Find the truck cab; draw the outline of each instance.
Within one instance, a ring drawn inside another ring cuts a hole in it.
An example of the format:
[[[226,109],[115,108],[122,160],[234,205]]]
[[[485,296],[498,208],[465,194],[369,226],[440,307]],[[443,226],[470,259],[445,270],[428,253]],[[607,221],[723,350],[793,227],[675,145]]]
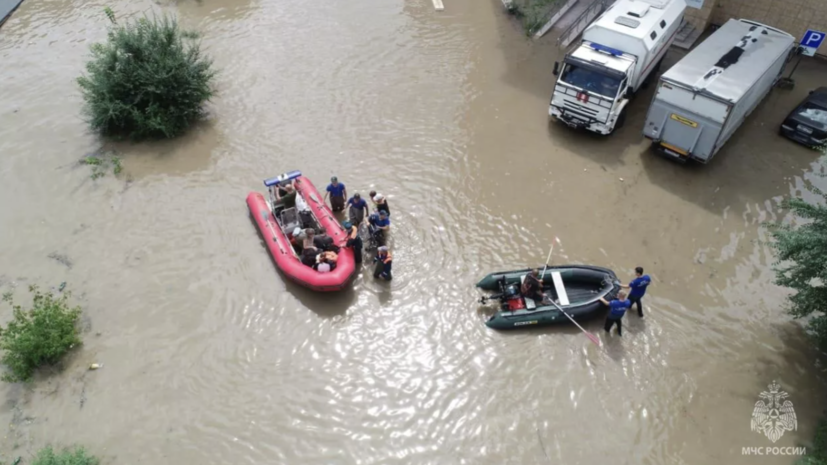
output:
[[[626,108],[631,98],[650,76],[654,76],[668,49],[674,41],[684,16],[686,8],[686,0],[618,0],[584,30],[581,42],[566,55],[562,63],[555,63],[554,74],[557,78],[549,106],[549,116],[575,128],[582,128],[604,135],[610,134],[625,121]]]
[[[565,58],[561,69],[555,69],[558,80],[550,103],[549,114],[573,128],[585,128],[601,134],[610,134],[615,128],[623,125],[624,111],[632,92],[630,85],[630,73],[634,68],[636,57],[597,43],[585,42]]]

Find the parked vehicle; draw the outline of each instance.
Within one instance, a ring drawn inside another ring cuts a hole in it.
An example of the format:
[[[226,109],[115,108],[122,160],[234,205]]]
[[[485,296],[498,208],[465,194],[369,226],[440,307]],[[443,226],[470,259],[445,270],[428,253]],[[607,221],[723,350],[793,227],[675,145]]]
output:
[[[661,76],[646,118],[643,134],[652,141],[657,152],[683,162],[691,159],[703,163],[708,163],[775,85],[796,46],[796,39],[786,32],[752,21],[741,19],[731,19],[707,39]]]
[[[790,139],[809,147],[822,147],[827,145],[827,87],[820,87],[809,93],[808,97],[789,114],[780,127],[780,134]]]
[[[633,96],[658,69],[668,49],[674,41],[684,16],[686,5],[685,0],[619,0],[584,30],[581,43],[571,52],[566,55],[561,68],[559,63],[555,63],[554,75],[558,77],[549,106],[549,115],[574,128],[582,128],[604,135],[610,134],[624,123],[627,105]]]

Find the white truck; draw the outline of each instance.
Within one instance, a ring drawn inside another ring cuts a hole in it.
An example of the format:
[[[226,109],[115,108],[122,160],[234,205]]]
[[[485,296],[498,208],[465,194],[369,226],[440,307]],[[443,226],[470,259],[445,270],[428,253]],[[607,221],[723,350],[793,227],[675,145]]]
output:
[[[635,93],[658,68],[667,51],[674,41],[683,20],[686,7],[685,0],[618,0],[584,30],[580,44],[563,59],[562,69],[556,61],[553,75],[558,76],[549,106],[549,115],[571,127],[583,128],[606,136],[624,124],[627,105]]]
[[[657,152],[682,162],[693,160],[705,164],[709,162],[747,117],[768,94],[780,77],[788,60],[796,49],[796,39],[787,33],[756,22],[742,19],[731,19],[680,61],[661,76],[644,125],[643,135],[652,141]]]

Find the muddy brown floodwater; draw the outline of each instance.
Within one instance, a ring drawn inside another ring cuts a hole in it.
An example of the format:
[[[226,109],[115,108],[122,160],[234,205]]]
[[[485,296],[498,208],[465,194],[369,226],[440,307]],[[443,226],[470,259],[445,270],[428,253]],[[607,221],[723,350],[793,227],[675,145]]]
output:
[[[793,457],[743,457],[741,447],[792,446],[809,440],[822,407],[824,384],[800,327],[782,312],[785,291],[772,285],[771,256],[761,222],[784,218],[780,200],[820,181],[817,155],[777,136],[778,123],[827,68],[807,60],[799,67],[794,91],[775,90],[709,166],[679,166],[650,154],[640,131],[652,90],[636,99],[626,126],[610,138],[594,137],[546,122],[553,62],[559,55],[552,35],[532,44],[494,0],[448,0],[440,13],[427,0],[297,1],[182,0],[175,3],[30,0],[0,29],[0,269],[4,290],[69,282],[91,323],[83,344],[60,373],[45,375],[32,387],[3,386],[1,455],[26,455],[46,443],[81,443],[113,463],[250,464],[611,464],[792,463]],[[174,142],[116,146],[124,155],[124,174],[94,180],[74,161],[101,147],[82,122],[77,84],[90,44],[105,37],[104,5],[121,17],[147,10],[176,12],[186,26],[203,31],[203,43],[221,71],[210,120]],[[385,286],[363,271],[350,292],[319,296],[287,283],[274,267],[244,203],[247,192],[261,189],[261,178],[299,168],[321,187],[334,172],[352,192],[376,189],[389,195],[393,213],[394,282]],[[628,315],[624,338],[606,337],[597,321],[586,325],[604,341],[600,350],[572,327],[498,334],[486,328],[473,282],[493,269],[541,264],[555,235],[561,239],[553,261],[610,266],[626,282],[640,264],[654,279],[646,299],[648,318]],[[753,405],[774,379],[791,395],[799,426],[774,444],[749,428]],[[105,365],[96,372],[85,371],[92,361]]]

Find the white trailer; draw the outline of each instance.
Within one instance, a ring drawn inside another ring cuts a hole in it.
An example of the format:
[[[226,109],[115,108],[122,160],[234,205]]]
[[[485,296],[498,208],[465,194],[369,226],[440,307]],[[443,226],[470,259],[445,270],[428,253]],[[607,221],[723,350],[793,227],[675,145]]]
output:
[[[796,48],[796,39],[787,33],[756,22],[742,19],[731,19],[680,61],[661,76],[656,93],[649,108],[643,134],[652,141],[657,152],[683,162],[690,159],[707,164],[769,92],[781,76],[787,62]]]
[[[559,63],[555,63],[554,74],[558,77],[549,106],[549,115],[572,127],[585,129],[602,134],[610,134],[625,121],[626,107],[634,94],[658,68],[667,51],[673,42],[681,25],[686,8],[685,0],[619,0],[584,30],[581,43],[571,52],[566,55],[561,69]]]

